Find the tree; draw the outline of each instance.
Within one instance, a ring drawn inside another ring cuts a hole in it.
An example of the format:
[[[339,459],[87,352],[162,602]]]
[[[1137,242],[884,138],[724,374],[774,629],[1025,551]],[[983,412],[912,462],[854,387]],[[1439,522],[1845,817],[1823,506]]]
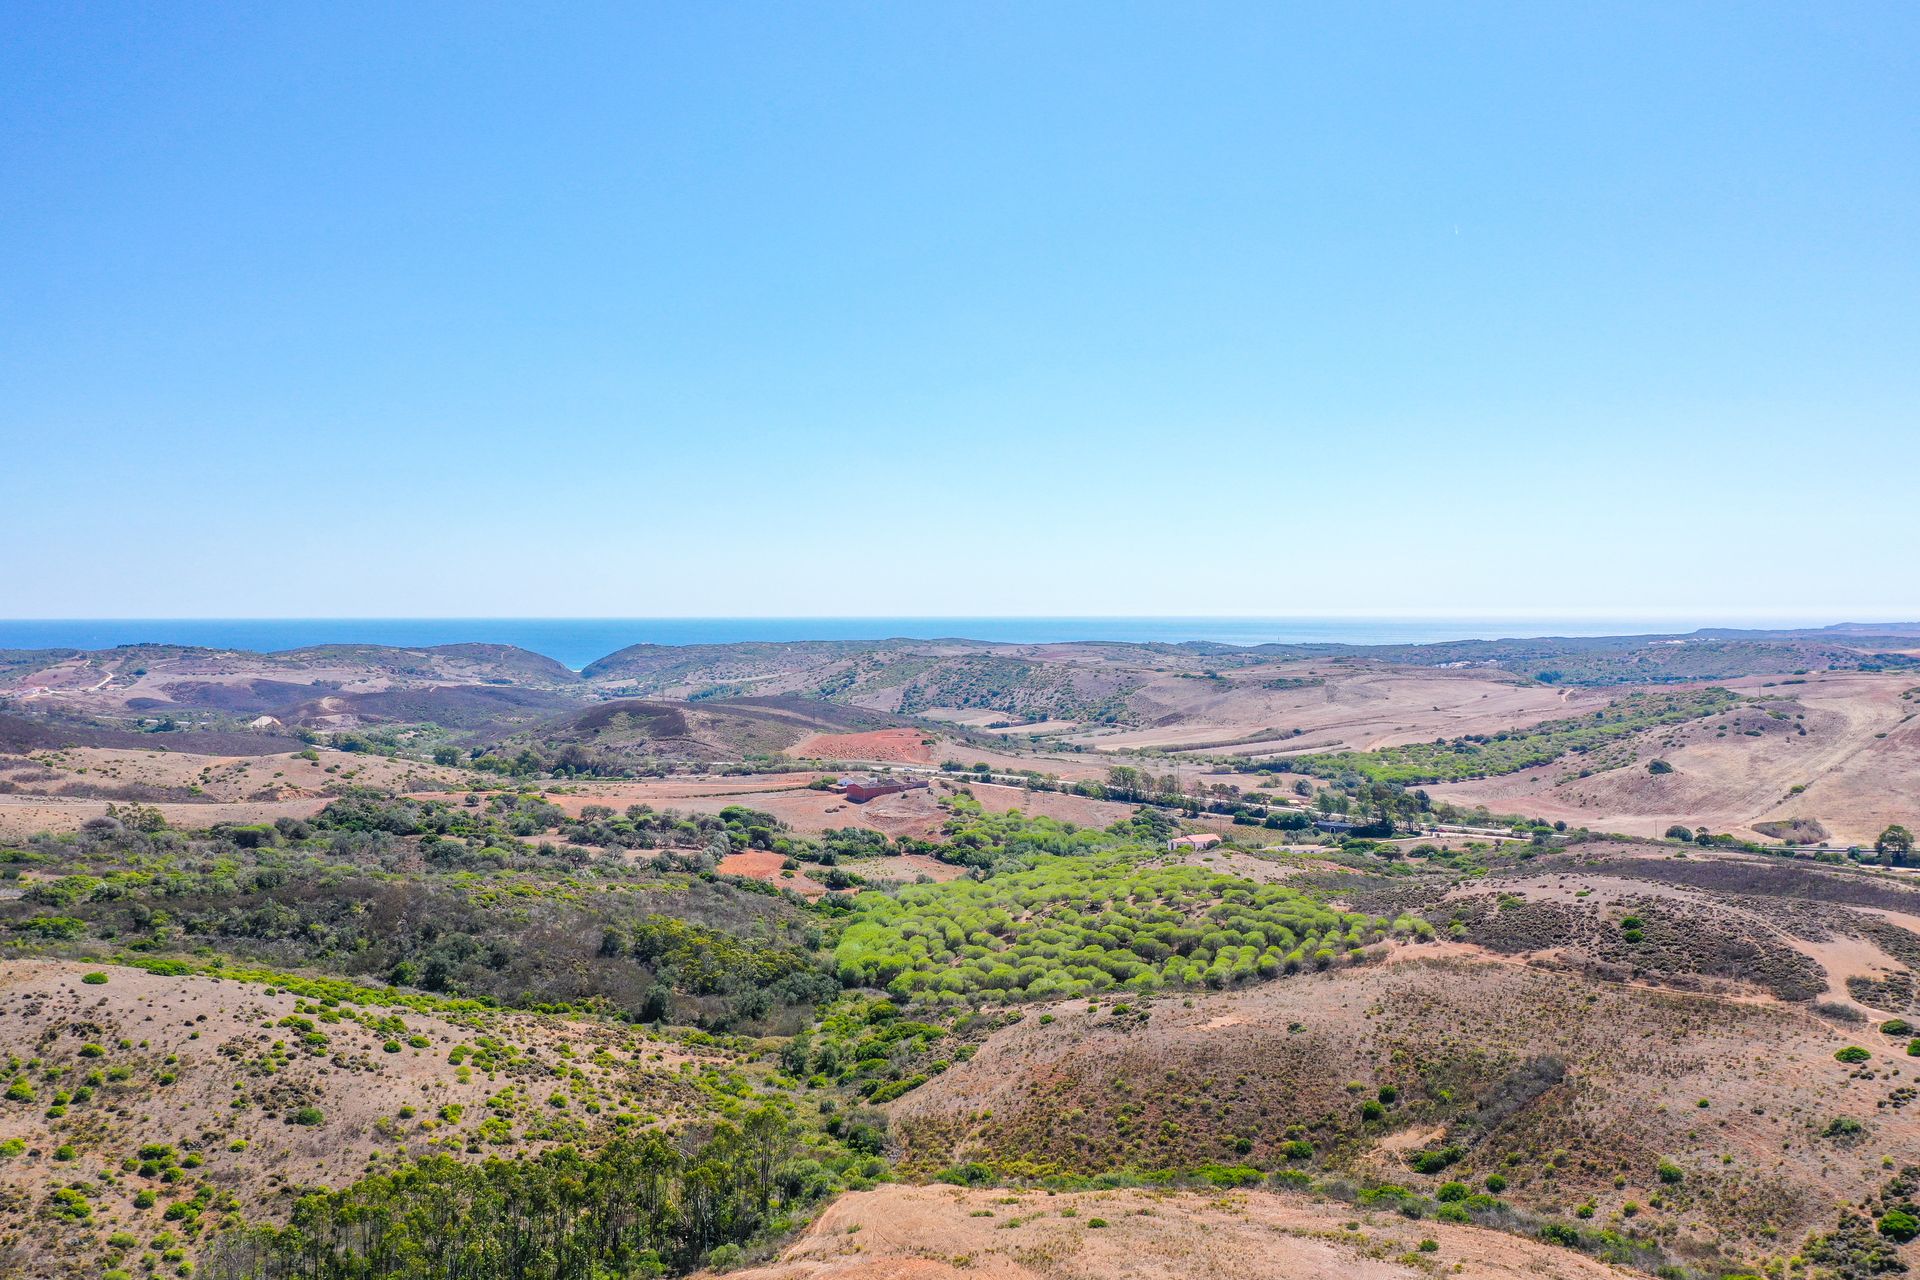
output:
[[[1875,841],[1875,849],[1885,863],[1892,865],[1905,865],[1913,853],[1913,835],[1904,825],[1894,824],[1888,826]]]
[[[1682,825],[1676,824],[1669,827],[1664,834],[1666,838],[1690,843],[1694,838],[1694,832]]]

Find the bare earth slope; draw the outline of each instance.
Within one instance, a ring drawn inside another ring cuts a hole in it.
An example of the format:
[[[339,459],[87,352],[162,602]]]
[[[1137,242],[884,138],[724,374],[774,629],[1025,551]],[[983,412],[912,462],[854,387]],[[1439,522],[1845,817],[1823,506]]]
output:
[[[1392,1212],[1362,1212],[1297,1196],[1261,1192],[1212,1195],[1132,1190],[1047,1194],[894,1185],[844,1196],[773,1264],[733,1274],[744,1280],[1109,1280],[1402,1280],[1445,1272],[1478,1280],[1537,1277],[1547,1280],[1595,1280],[1618,1273],[1576,1253],[1474,1226],[1412,1221]],[[1423,1239],[1437,1247],[1422,1252]]]

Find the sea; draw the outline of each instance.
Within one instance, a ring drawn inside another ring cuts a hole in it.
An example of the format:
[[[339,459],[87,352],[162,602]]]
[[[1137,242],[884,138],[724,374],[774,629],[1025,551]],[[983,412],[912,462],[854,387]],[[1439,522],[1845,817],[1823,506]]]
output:
[[[0,620],[0,650],[59,648],[101,649],[140,642],[270,652],[331,643],[359,643],[411,647],[461,643],[509,644],[546,655],[575,670],[632,644],[684,645],[750,642],[958,638],[1007,643],[1093,641],[1174,643],[1204,641],[1241,645],[1272,643],[1418,644],[1467,639],[1684,633],[1705,625],[1774,628],[1824,625],[1807,619],[1550,618],[1124,617],[923,617],[706,618],[116,619]]]

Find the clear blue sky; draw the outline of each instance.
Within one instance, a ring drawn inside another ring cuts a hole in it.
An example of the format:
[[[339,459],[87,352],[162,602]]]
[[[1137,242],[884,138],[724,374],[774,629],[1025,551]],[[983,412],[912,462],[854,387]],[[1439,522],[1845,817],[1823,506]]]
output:
[[[1920,616],[1920,10],[1911,4],[909,4],[556,5],[12,4],[0,59],[0,616],[1442,613]]]

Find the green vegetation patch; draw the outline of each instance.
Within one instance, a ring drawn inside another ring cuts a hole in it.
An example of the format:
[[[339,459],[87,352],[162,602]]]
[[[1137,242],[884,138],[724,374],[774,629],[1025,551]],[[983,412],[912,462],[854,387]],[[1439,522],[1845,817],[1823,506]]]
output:
[[[1067,858],[1043,855],[1028,869],[985,880],[910,886],[893,895],[862,893],[834,955],[842,982],[852,986],[882,987],[898,998],[945,1004],[1067,998],[1118,987],[1147,992],[1166,986],[1223,986],[1311,967],[1324,967],[1396,931],[1421,932],[1422,922],[1335,911],[1301,892],[1190,866],[1148,866],[1137,852]]]
[[[1296,757],[1288,762],[1295,771],[1329,779],[1356,774],[1374,782],[1413,785],[1464,780],[1512,773],[1551,762],[1567,754],[1592,752],[1648,729],[1693,720],[1727,711],[1743,700],[1724,687],[1699,690],[1631,694],[1588,715],[1544,722],[1531,728],[1357,752],[1320,753]]]

